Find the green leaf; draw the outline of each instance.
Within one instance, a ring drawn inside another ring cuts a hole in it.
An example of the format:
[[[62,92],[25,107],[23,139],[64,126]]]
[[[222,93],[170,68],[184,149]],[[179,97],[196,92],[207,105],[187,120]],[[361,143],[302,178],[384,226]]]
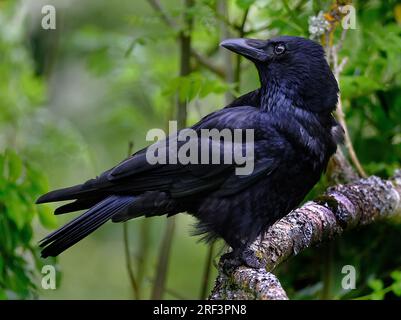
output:
[[[18,229],[22,229],[26,221],[25,212],[26,214],[26,208],[19,196],[17,192],[15,190],[11,190],[8,194],[5,204],[7,211],[7,216],[13,221],[14,221]]]
[[[25,224],[24,228],[21,230],[20,235],[20,241],[24,244],[29,244],[32,238],[33,232],[31,225],[27,224]]]
[[[29,183],[30,187],[29,191],[30,191],[32,195],[36,196],[45,192],[48,191],[49,187],[47,177],[41,172],[29,166],[26,167],[27,175],[27,179],[25,179],[27,183]]]
[[[401,281],[397,281],[392,284],[391,289],[396,296],[400,297],[401,295]]]
[[[13,270],[13,274],[10,277],[12,288],[18,295],[19,297],[23,298],[27,298],[28,294],[29,296],[29,290],[33,288],[33,284],[30,279],[29,274],[29,273],[24,271],[23,265],[19,265],[18,267]]]
[[[382,85],[378,82],[370,77],[364,76],[349,76],[345,75],[340,78],[340,86],[343,98],[354,98],[368,95],[378,90],[382,89]]]
[[[14,247],[13,234],[14,234],[11,229],[10,223],[8,218],[5,214],[1,213],[0,216],[0,241],[2,250],[1,251],[6,253],[8,252],[12,252],[14,251]]]
[[[391,272],[390,276],[396,281],[401,281],[401,272],[400,270],[396,270],[392,272]]]
[[[371,279],[368,281],[368,285],[374,292],[382,290],[384,286],[382,280],[378,279]]]

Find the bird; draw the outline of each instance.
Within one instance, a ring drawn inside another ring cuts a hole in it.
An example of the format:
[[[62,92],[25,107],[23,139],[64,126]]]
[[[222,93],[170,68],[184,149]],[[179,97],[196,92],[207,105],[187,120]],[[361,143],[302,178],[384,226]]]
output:
[[[315,41],[301,37],[284,35],[265,40],[240,38],[222,40],[221,46],[251,61],[256,68],[260,84],[259,88],[241,96],[222,108],[207,115],[190,128],[198,133],[205,129],[253,130],[253,172],[243,175],[236,174],[237,164],[149,163],[146,155],[152,145],[138,151],[102,174],[81,184],[49,192],[41,196],[35,203],[43,203],[72,200],[54,210],[56,215],[82,210],[88,210],[46,237],[39,242],[42,257],[57,256],[93,232],[108,221],[122,222],[139,217],[170,216],[185,212],[195,217],[197,221],[195,234],[201,235],[205,241],[223,240],[231,249],[225,258],[250,266],[256,265],[245,254],[249,245],[262,235],[276,222],[297,207],[325,172],[329,160],[343,139],[343,129],[333,115],[338,101],[339,89],[337,82],[326,60],[322,46]],[[172,145],[171,137],[166,137],[166,149]],[[242,151],[249,142],[243,141],[239,146]],[[225,148],[219,148],[219,156],[224,157]]]

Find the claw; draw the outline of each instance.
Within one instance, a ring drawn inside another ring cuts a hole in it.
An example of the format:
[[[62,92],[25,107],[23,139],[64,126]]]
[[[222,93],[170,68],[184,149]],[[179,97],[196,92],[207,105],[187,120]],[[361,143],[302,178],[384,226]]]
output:
[[[239,252],[235,250],[231,252],[224,254],[221,258],[221,262],[220,262],[223,272],[227,275],[231,274],[238,267],[243,265],[254,269],[258,269],[265,268],[264,263],[260,259],[255,256],[253,251],[249,249],[246,249]]]
[[[255,256],[254,251],[250,250],[251,249],[247,249],[241,252],[241,259],[244,265],[254,269],[257,269],[266,268],[262,260]]]

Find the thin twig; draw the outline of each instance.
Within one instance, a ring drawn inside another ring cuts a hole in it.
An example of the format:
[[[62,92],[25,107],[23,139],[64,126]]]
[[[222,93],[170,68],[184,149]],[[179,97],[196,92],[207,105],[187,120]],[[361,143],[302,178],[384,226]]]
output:
[[[211,60],[207,58],[203,55],[199,53],[199,52],[192,48],[191,49],[191,55],[195,58],[198,63],[204,67],[218,76],[222,78],[224,78],[226,76],[225,72],[223,68],[211,62]]]
[[[322,278],[323,286],[321,292],[321,299],[324,300],[330,300],[331,296],[332,284],[332,276],[334,261],[334,248],[335,244],[333,242],[329,242],[323,249],[322,258],[322,268],[323,266]]]
[[[343,29],[339,40],[336,45],[332,45],[330,39],[335,29],[334,23],[328,31],[327,29],[324,37],[326,57],[328,64],[332,65],[333,73],[339,85],[340,83],[340,75],[347,62],[347,57],[343,58],[340,64],[338,61],[338,54],[342,47],[346,37],[347,29]],[[339,94],[337,107],[335,112],[338,120],[344,131],[344,140],[346,149],[348,150],[349,156],[358,173],[362,177],[367,177],[367,176],[357,156],[351,140],[343,109],[342,103],[341,94]]]
[[[330,32],[331,31],[327,30],[324,35],[325,48],[326,58],[329,65],[331,64],[331,62],[332,56],[331,58],[332,51],[330,47],[329,39],[330,35]]]
[[[249,35],[258,33],[262,31],[268,30],[270,26],[270,23],[263,25],[250,30],[244,31],[244,35],[247,36]]]
[[[123,226],[123,232],[124,250],[126,265],[127,270],[129,277],[133,294],[135,299],[140,299],[140,294],[139,287],[134,274],[131,261],[128,230],[128,223],[124,221]],[[128,158],[132,153],[133,147],[133,143],[134,142],[130,141],[128,147]]]
[[[124,248],[124,252],[125,256],[126,266],[128,273],[133,294],[135,299],[140,299],[140,294],[137,281],[136,281],[132,267],[129,244],[128,229],[128,223],[124,221],[123,226],[123,230]]]
[[[296,26],[302,30],[302,26],[301,25],[298,17],[295,13],[295,11],[291,9],[288,3],[288,0],[282,0],[283,5],[285,9],[293,21]]]
[[[209,245],[208,250],[207,257],[205,263],[203,275],[203,279],[201,288],[200,297],[201,300],[205,300],[207,298],[208,294],[209,286],[212,264],[215,241]]]
[[[342,49],[348,29],[344,28],[343,27],[342,32],[340,38],[340,39],[335,47],[336,52],[338,53]]]
[[[235,82],[234,79],[234,71],[232,62],[233,58],[232,54],[227,50],[223,49],[221,53],[225,69],[225,75],[224,79],[226,82],[231,84]],[[220,22],[220,38],[223,39],[231,38],[232,34],[226,24]],[[219,1],[217,4],[217,9],[220,15],[227,16],[228,14],[228,1]],[[225,98],[226,104],[230,103],[234,99],[234,95],[232,91],[228,90],[225,94]]]
[[[158,0],[148,0],[148,2],[157,13],[159,13],[160,16],[163,21],[169,26],[176,31],[178,31],[179,28],[174,19],[171,18],[169,14],[165,11],[161,4]]]
[[[137,261],[137,277],[138,288],[140,292],[142,287],[144,281],[143,281],[146,274],[146,268],[148,260],[149,252],[149,246],[150,226],[151,220],[145,219],[141,222],[140,228],[139,243],[139,247],[136,261]]]
[[[187,298],[185,296],[170,288],[166,287],[167,288],[164,288],[165,293],[169,294],[175,298],[179,299],[180,300],[187,300]],[[147,279],[150,283],[154,283],[156,281],[148,276]]]
[[[250,8],[249,6],[244,12],[244,15],[243,15],[241,23],[239,27],[239,31],[240,37],[243,37],[244,33],[245,25],[249,14]]]
[[[238,93],[240,88],[241,74],[241,63],[242,59],[241,55],[236,55],[236,62],[234,76],[234,81],[236,85],[235,89]],[[241,23],[239,27],[239,37],[243,39],[245,32],[244,30],[245,26],[249,13],[250,8],[249,6],[244,12]]]
[[[346,149],[348,150],[349,156],[351,160],[358,172],[361,177],[367,177],[366,173],[363,168],[357,156],[351,140],[344,114],[342,104],[341,95],[339,95],[337,108],[336,111],[336,115],[339,122],[344,130],[344,140]],[[347,61],[347,57],[343,59],[339,65],[338,60],[338,50],[332,50],[333,66],[334,70],[334,74],[338,83],[339,81],[340,74],[345,65]]]
[[[213,7],[213,3],[206,3],[206,4],[213,12],[216,18],[222,22],[228,27],[232,29],[232,31],[236,31],[238,30],[238,26],[231,22],[228,17],[217,10]],[[217,5],[219,5],[218,3]]]
[[[170,217],[167,221],[167,225],[166,226],[165,231],[161,245],[159,250],[159,254],[155,280],[153,286],[151,297],[152,300],[161,300],[165,291],[165,286],[167,275],[168,266],[172,243],[175,227],[175,221],[174,217]]]
[[[340,98],[337,106],[336,115],[339,122],[343,128],[344,130],[344,134],[345,146],[347,149],[351,160],[358,172],[361,177],[367,177],[367,175],[358,159],[351,140],[348,129],[345,119],[345,117],[342,106],[341,100]]]

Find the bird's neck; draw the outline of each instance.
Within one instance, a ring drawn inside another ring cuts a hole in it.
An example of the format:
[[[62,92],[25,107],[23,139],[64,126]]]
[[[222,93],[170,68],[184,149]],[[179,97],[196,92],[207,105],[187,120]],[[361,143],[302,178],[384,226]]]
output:
[[[287,86],[286,83],[285,83],[272,80],[268,81],[263,81],[260,90],[260,105],[261,111],[266,112],[272,112],[284,110],[288,110],[289,108],[298,107],[302,108],[304,103],[302,99],[298,96],[296,90],[297,88],[293,86]]]
[[[304,71],[303,72],[292,69],[284,70],[278,70],[272,69],[267,71],[259,65],[258,69],[261,86],[259,91],[260,93],[260,107],[262,111],[269,112],[284,110],[291,110],[295,107],[301,109],[319,113],[324,113],[328,114],[335,110],[338,98],[338,88],[337,81],[327,65],[320,75],[310,76],[308,72]]]

